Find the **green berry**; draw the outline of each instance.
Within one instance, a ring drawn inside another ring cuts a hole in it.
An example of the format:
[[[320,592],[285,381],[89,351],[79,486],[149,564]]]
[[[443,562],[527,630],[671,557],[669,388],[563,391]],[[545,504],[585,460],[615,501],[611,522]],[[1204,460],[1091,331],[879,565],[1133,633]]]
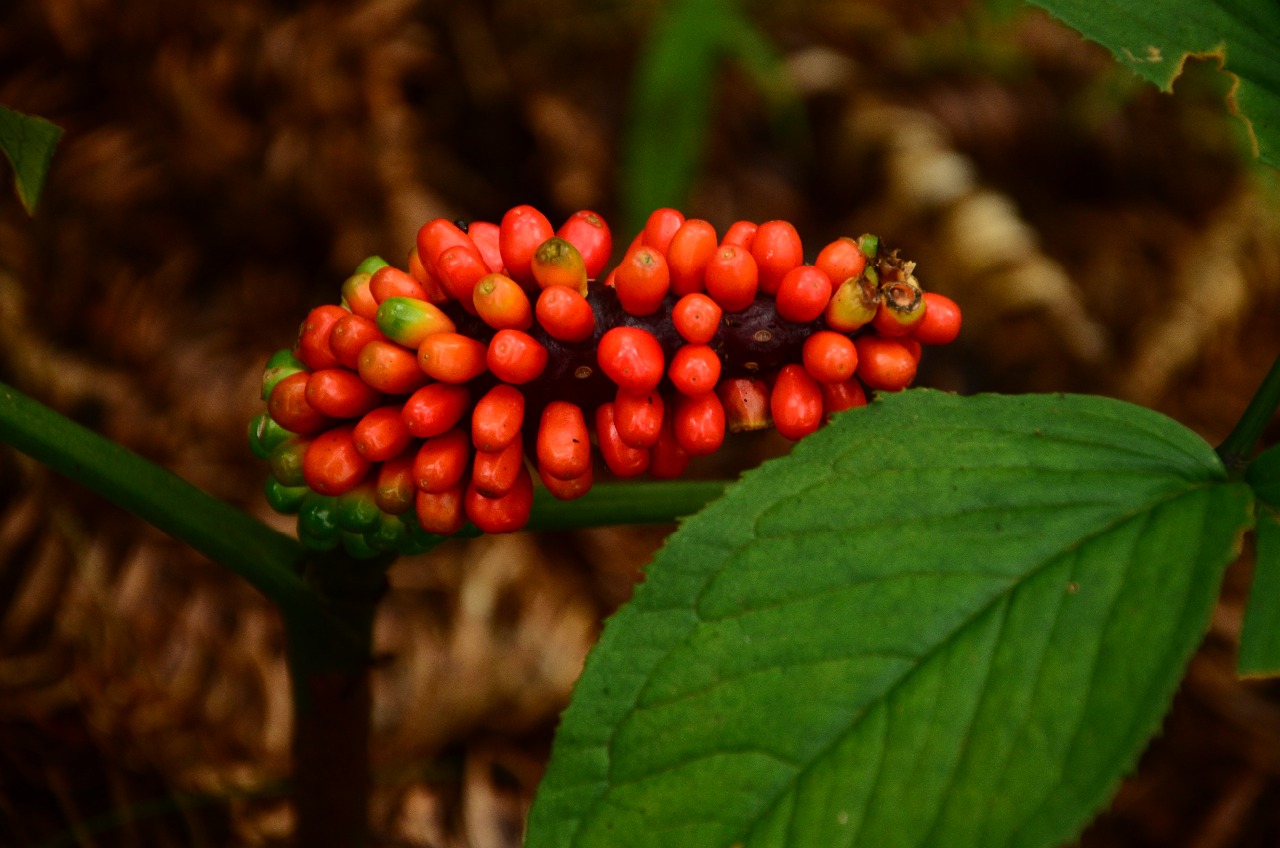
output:
[[[365,484],[350,490],[337,498],[336,519],[338,526],[344,530],[356,533],[363,533],[377,528],[382,512],[375,502],[371,484]]]
[[[268,458],[269,468],[274,479],[284,486],[301,486],[306,484],[303,469],[303,459],[312,439],[294,436],[280,443],[272,450]]]
[[[268,476],[264,484],[264,492],[268,505],[276,512],[282,514],[293,514],[297,512],[303,499],[310,490],[307,486],[284,486],[272,476]]]
[[[355,269],[355,274],[366,273],[371,274],[379,269],[390,264],[380,257],[375,255],[366,258]]]
[[[252,419],[249,426],[248,436],[249,446],[251,451],[255,457],[261,460],[267,460],[275,448],[295,434],[285,429],[273,420],[265,411]]]

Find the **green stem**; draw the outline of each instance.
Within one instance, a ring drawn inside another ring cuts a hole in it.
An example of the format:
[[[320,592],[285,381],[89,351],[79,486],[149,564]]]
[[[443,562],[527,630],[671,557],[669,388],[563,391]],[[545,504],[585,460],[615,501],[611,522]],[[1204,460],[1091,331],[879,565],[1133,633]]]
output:
[[[725,492],[726,481],[633,482],[597,484],[583,497],[567,502],[557,500],[544,490],[537,490],[528,529],[549,531],[616,525],[673,523],[680,518],[698,511]]]
[[[299,573],[307,552],[296,542],[235,507],[208,494],[174,474],[56,412],[0,382],[0,442],[7,443],[188,544],[238,574],[284,610],[314,603],[306,584]]]
[[[1259,439],[1280,405],[1280,356],[1278,356],[1235,427],[1223,442],[1215,449],[1228,470],[1237,471],[1247,464]]]

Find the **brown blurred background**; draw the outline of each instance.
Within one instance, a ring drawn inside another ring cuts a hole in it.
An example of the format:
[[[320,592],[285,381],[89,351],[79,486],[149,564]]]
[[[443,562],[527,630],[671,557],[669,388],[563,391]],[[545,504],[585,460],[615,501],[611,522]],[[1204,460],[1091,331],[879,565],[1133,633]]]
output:
[[[619,163],[638,52],[662,4],[575,0],[260,2],[13,0],[0,10],[0,104],[49,118],[66,129],[37,216],[29,220],[11,192],[0,192],[0,378],[272,522],[258,492],[264,471],[245,449],[245,423],[261,409],[256,385],[267,354],[289,344],[307,307],[336,300],[339,283],[370,253],[402,264],[420,223],[439,215],[496,221],[508,206],[532,202],[556,221],[590,207],[620,226]],[[917,261],[922,282],[961,301],[967,324],[960,342],[927,358],[921,383],[959,391],[1082,391],[1123,397],[1164,411],[1216,442],[1225,436],[1280,347],[1280,199],[1274,174],[1254,167],[1222,99],[1228,84],[1212,65],[1191,63],[1172,96],[1141,84],[1104,52],[1036,12],[997,19],[960,0],[783,3],[744,5],[778,50],[802,119],[784,128],[747,74],[728,66],[717,84],[705,163],[684,210],[724,227],[734,219],[790,218],[812,246],[844,233],[877,232]],[[278,620],[257,593],[177,544],[6,448],[0,448],[0,845],[286,845],[293,820],[278,783],[287,774],[290,715]],[[603,616],[620,604],[668,527],[502,537],[448,545],[426,558],[398,562],[378,623],[371,822],[381,846],[515,846],[559,713]],[[1238,563],[1163,733],[1082,845],[1211,847],[1280,845],[1280,688],[1233,677],[1243,593],[1252,563]],[[726,473],[786,449],[772,437],[740,440],[715,466]]]

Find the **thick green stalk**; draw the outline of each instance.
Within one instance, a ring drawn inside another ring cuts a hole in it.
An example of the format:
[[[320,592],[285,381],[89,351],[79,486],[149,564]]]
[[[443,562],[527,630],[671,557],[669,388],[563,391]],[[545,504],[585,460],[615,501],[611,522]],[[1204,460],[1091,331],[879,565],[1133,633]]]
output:
[[[1278,356],[1243,414],[1230,434],[1216,449],[1225,466],[1232,471],[1238,471],[1247,464],[1258,441],[1280,404],[1280,356]]]
[[[307,552],[296,542],[235,507],[208,494],[170,472],[56,412],[7,385],[0,382],[0,442],[7,443],[179,539],[245,579],[282,609],[310,603],[310,593],[299,572]]]

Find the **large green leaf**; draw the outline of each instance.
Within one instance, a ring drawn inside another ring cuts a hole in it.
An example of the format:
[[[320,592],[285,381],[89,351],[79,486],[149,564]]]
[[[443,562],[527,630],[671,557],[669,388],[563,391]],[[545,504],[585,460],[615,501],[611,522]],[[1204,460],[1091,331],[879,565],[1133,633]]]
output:
[[[1228,104],[1243,118],[1249,130],[1256,155],[1271,166],[1280,167],[1280,5],[1272,0],[1129,0],[1125,2],[1101,2],[1097,0],[1030,0],[1089,38],[1107,47],[1122,63],[1168,92],[1188,57],[1215,57],[1234,80]]]
[[[0,106],[0,148],[9,160],[14,170],[15,185],[20,199],[29,214],[33,214],[43,187],[53,153],[62,133],[60,128],[44,119],[28,115]]]
[[[960,398],[933,392],[908,392],[845,414],[783,458],[764,464],[670,537],[632,601],[609,622],[562,720],[553,757],[530,816],[529,848],[576,846],[1051,846],[1070,836],[1102,805],[1156,728],[1208,619],[1222,574],[1251,518],[1251,494],[1245,484],[1230,482],[1212,449],[1181,425],[1147,410],[1102,398],[1050,396]]]

